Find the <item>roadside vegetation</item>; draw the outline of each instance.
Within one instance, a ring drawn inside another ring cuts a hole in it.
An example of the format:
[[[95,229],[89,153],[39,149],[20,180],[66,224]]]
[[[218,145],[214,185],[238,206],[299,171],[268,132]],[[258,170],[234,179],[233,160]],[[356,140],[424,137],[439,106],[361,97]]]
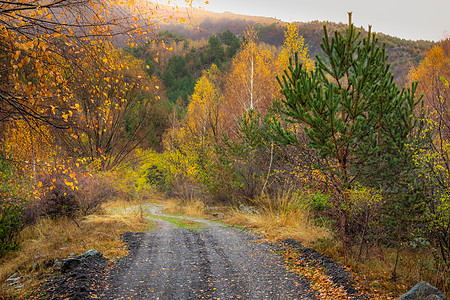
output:
[[[113,3],[115,16],[100,3],[81,1],[52,1],[45,7],[22,1],[11,1],[0,7],[0,243],[0,297],[28,297],[35,290],[34,285],[53,273],[53,261],[94,248],[112,259],[126,254],[119,233],[146,230],[153,225],[146,218],[141,203],[167,200],[166,213],[198,217],[208,216],[230,224],[250,228],[276,241],[292,238],[318,250],[350,267],[367,293],[398,296],[420,280],[426,280],[448,295],[450,291],[449,117],[450,43],[448,39],[437,43],[403,80],[395,81],[387,61],[386,48],[371,31],[361,33],[351,24],[332,33],[324,26],[321,48],[324,55],[313,58],[295,23],[283,27],[283,43],[277,46],[259,40],[264,28],[251,26],[236,36],[229,29],[202,41],[193,41],[167,31],[154,33],[152,7]],[[4,281],[14,273],[23,276],[24,288],[17,290]],[[182,227],[195,228],[198,224],[167,218]],[[124,48],[116,47],[125,40]]]

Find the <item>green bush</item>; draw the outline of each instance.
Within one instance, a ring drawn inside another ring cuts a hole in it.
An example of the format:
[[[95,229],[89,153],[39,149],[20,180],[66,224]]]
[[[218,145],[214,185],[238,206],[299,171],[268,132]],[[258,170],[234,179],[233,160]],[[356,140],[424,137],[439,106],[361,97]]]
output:
[[[330,195],[323,193],[318,192],[310,194],[307,198],[306,208],[313,213],[314,219],[314,225],[321,226],[329,228],[333,228],[333,223],[331,215],[332,209],[331,199]]]
[[[22,228],[22,214],[23,206],[6,199],[2,198],[0,205],[0,257],[10,250],[15,250],[18,246],[17,237],[20,232]]]
[[[14,169],[9,158],[1,154],[0,157],[0,257],[4,255],[5,253],[18,247],[17,237],[22,229],[22,218],[23,202],[21,198],[17,196],[19,194],[17,186],[14,183]]]
[[[309,196],[310,201],[309,205],[315,214],[322,213],[326,213],[331,207],[330,201],[330,197],[328,194],[318,193],[314,193]]]

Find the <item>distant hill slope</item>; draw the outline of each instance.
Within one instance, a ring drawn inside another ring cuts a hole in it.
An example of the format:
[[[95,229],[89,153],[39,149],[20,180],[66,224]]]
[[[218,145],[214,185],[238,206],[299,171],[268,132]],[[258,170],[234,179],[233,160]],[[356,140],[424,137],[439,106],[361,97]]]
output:
[[[240,34],[250,25],[254,26],[258,33],[260,41],[277,46],[283,45],[284,35],[284,30],[286,23],[274,18],[247,16],[230,13],[217,13],[211,12],[201,9],[180,9],[177,18],[185,17],[187,22],[181,23],[167,17],[165,21],[159,22],[161,30],[168,30],[174,33],[180,34],[187,38],[194,40],[207,39],[212,35],[229,30],[236,34]],[[433,42],[420,40],[416,41],[407,40],[379,33],[378,38],[381,43],[385,42],[387,51],[391,65],[391,70],[395,76],[398,83],[403,84],[411,65],[417,65],[423,58],[426,52],[433,44]],[[315,55],[322,55],[320,44],[322,40],[324,22],[315,21],[307,23],[299,22],[296,23],[300,31],[309,47],[311,57],[315,57]],[[347,24],[326,22],[330,34],[336,30],[344,30]],[[163,11],[169,11],[166,9],[160,9],[159,19],[164,19]],[[364,35],[367,31],[361,28]]]

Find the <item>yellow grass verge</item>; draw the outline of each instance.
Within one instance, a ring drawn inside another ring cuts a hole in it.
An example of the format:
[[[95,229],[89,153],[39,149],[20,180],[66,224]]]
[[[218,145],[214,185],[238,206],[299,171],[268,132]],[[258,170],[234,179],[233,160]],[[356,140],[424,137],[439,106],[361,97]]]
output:
[[[79,255],[90,249],[94,249],[103,253],[105,257],[110,258],[122,257],[127,254],[126,247],[120,239],[120,234],[129,231],[139,231],[146,230],[149,226],[149,220],[142,218],[140,210],[123,203],[112,203],[108,204],[116,209],[106,209],[100,214],[94,214],[77,221],[78,225],[72,220],[66,218],[57,220],[43,219],[36,224],[25,229],[21,234],[21,245],[19,250],[9,253],[0,260],[0,299],[27,299],[30,294],[41,281],[54,272],[52,268],[53,263],[56,258],[61,259],[67,258],[71,253]],[[24,287],[23,291],[18,292],[4,281],[14,273],[24,277],[19,281]]]
[[[182,214],[187,216],[196,217],[202,217],[206,216],[207,208],[205,204],[199,199],[196,199],[188,201],[184,201],[184,202],[179,199],[170,199],[166,201],[164,209],[165,212],[169,214]]]
[[[230,224],[243,226],[251,228],[259,232],[267,235],[271,238],[277,240],[283,240],[289,238],[291,238],[301,242],[306,245],[309,246],[321,239],[325,239],[331,237],[331,232],[327,228],[315,226],[314,224],[310,223],[306,212],[298,209],[292,211],[283,213],[276,213],[264,210],[258,214],[246,213],[237,210],[230,213],[228,217],[226,217],[225,222]]]
[[[327,239],[332,236],[332,232],[327,228],[314,225],[311,221],[311,217],[307,211],[301,208],[299,195],[287,191],[274,197],[263,196],[255,200],[256,207],[259,213],[245,212],[238,210],[232,211],[224,221],[236,225],[248,227],[254,229],[259,232],[268,235],[271,239],[280,240],[291,238],[297,240],[309,246],[321,239]]]

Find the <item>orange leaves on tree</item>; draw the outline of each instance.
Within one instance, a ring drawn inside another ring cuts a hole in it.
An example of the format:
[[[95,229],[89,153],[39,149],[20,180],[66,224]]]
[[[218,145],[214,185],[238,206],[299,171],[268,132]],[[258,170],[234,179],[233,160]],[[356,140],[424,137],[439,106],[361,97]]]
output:
[[[253,28],[249,28],[245,33],[245,42],[233,60],[230,72],[227,78],[225,102],[224,105],[229,117],[227,128],[233,129],[236,125],[236,120],[242,116],[243,114],[251,109],[264,114],[272,104],[273,99],[278,97],[278,88],[275,77],[276,73],[274,58],[271,52],[260,47],[257,42],[258,40],[256,32]]]
[[[418,67],[412,69],[409,75],[410,81],[418,81],[418,88],[417,93],[424,93],[425,106],[428,106],[428,110],[435,110],[439,113],[444,112],[447,114],[450,97],[450,89],[445,85],[450,79],[450,38],[442,41],[431,49]]]
[[[43,124],[34,124],[33,129],[25,120],[17,120],[4,126],[3,137],[3,143],[1,149],[3,153],[9,153],[15,160],[23,162],[26,165],[33,166],[34,170],[38,164],[54,154],[53,145],[53,138],[47,125]]]
[[[145,135],[144,131],[152,129],[143,125],[152,115],[148,112],[151,107],[150,100],[154,97],[143,87],[156,86],[157,81],[147,75],[142,68],[143,63],[128,55],[122,50],[118,50],[109,43],[91,43],[91,54],[86,56],[80,63],[82,72],[78,72],[78,69],[73,69],[73,73],[69,74],[69,86],[75,91],[68,104],[60,109],[68,112],[63,117],[74,117],[73,134],[68,135],[63,131],[58,132],[68,149],[77,149],[77,155],[86,156],[100,168],[107,169],[120,162],[129,152]],[[127,116],[132,116],[129,120],[126,128],[124,123]],[[150,92],[156,92],[155,88]]]
[[[285,32],[285,40],[283,45],[282,50],[278,58],[279,71],[278,72],[280,75],[289,65],[289,58],[293,57],[296,52],[298,55],[299,61],[302,62],[304,67],[308,70],[314,70],[314,61],[309,57],[309,53],[307,45],[305,45],[303,37],[299,35],[299,30],[294,23],[288,23]]]

